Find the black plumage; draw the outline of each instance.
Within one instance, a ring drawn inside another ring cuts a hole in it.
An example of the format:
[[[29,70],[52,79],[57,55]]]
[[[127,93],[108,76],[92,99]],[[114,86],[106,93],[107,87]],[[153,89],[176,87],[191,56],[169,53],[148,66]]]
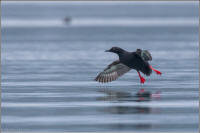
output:
[[[113,47],[109,50],[104,51],[107,52],[111,52],[115,53],[119,56],[119,60],[117,60],[112,63],[102,72],[95,78],[95,80],[103,83],[110,82],[117,79],[117,78],[121,76],[132,69],[135,69],[138,73],[142,84],[143,83],[145,82],[145,80],[140,74],[140,72],[148,76],[150,76],[152,72],[152,69],[148,62],[152,60],[152,57],[150,53],[146,50],[137,49],[135,52],[129,52],[118,47]]]

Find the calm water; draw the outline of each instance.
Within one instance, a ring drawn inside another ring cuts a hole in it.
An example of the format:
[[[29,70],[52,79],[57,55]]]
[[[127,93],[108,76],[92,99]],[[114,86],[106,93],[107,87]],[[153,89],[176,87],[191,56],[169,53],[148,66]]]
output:
[[[6,4],[5,1],[2,5],[2,120],[2,125],[3,131],[146,131],[198,131],[198,95],[198,54],[198,3],[166,3],[162,4],[158,3],[131,2],[115,3],[83,3],[78,2],[52,3],[45,3],[43,2],[23,4],[23,2]],[[126,74],[118,80],[108,84],[101,84],[93,81],[96,75],[106,67],[110,63],[118,57],[114,54],[103,52],[113,46],[118,46],[130,51],[134,51],[138,48],[147,49],[152,53],[153,58],[152,65],[163,73],[161,77],[153,73],[150,77],[146,77],[146,81],[144,85],[139,84],[139,78],[135,70]],[[136,94],[141,88],[153,94],[160,90],[160,98],[136,97]],[[68,22],[63,21],[67,17],[72,20]]]

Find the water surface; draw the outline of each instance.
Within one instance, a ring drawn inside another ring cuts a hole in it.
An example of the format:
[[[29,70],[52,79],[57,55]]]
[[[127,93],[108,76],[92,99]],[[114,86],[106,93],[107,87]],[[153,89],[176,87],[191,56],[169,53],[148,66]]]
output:
[[[2,5],[2,127],[3,131],[112,131],[194,131],[198,131],[198,87],[199,89],[198,79],[198,3],[164,3],[154,2],[145,4],[144,2],[100,3],[67,2],[57,3],[47,3],[43,2],[33,3],[18,3],[12,2],[9,4],[4,2]],[[162,72],[162,76],[159,76],[154,73],[149,77],[145,77],[146,81],[144,85],[140,84],[138,75],[135,70],[131,71],[112,83],[106,84],[97,83],[93,81],[96,75],[100,72],[110,63],[118,58],[115,54],[103,52],[113,46],[118,46],[130,51],[134,51],[138,48],[150,50],[153,58],[151,65]],[[153,94],[160,91],[160,98],[144,97],[137,97],[136,94],[141,88]],[[67,16],[72,20],[68,22],[63,21]]]

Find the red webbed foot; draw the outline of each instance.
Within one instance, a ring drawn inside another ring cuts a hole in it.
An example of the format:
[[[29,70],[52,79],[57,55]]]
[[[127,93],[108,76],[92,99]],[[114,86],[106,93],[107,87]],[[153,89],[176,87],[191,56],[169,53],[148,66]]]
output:
[[[151,69],[156,72],[156,74],[160,75],[163,74],[159,71],[155,69],[151,66],[150,67]]]
[[[160,71],[156,70],[155,69],[156,74],[161,75],[162,73]]]
[[[140,77],[140,83],[143,84],[145,84],[143,83],[147,80],[143,77]]]
[[[145,80],[146,81],[144,77],[142,77],[139,71],[137,71],[140,78],[140,83],[143,84],[144,84]]]

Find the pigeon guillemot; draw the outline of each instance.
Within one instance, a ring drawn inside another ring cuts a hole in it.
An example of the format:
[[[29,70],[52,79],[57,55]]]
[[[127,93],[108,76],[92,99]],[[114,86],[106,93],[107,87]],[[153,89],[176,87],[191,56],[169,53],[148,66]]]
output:
[[[137,49],[135,52],[130,52],[126,51],[121,48],[117,47],[113,47],[109,50],[104,51],[107,52],[111,52],[115,53],[119,56],[119,60],[114,61],[114,62],[107,66],[107,68],[102,72],[94,79],[97,81],[103,83],[110,82],[116,80],[116,79],[132,69],[135,69],[137,72],[140,78],[140,82],[143,83],[146,81],[144,77],[141,76],[140,71],[144,74],[148,76],[152,73],[152,70],[156,72],[157,74],[161,75],[162,73],[154,68],[147,62],[152,60],[152,57],[150,53],[146,50]]]

